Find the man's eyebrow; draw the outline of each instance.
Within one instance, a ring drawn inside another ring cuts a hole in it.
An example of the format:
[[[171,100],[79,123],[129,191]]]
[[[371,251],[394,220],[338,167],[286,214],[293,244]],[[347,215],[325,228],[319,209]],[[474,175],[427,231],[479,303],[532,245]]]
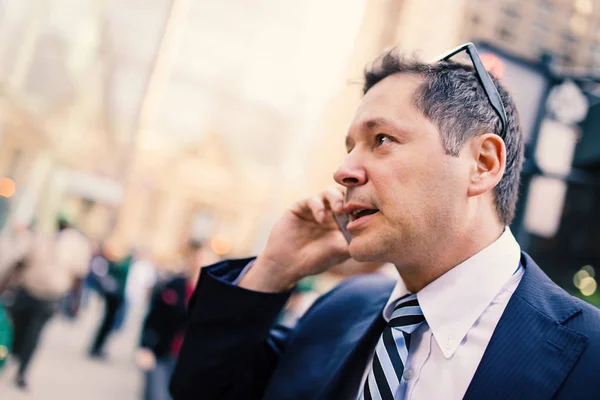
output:
[[[386,119],[381,117],[376,117],[378,118],[373,118],[366,121],[365,121],[364,125],[368,128],[370,129],[374,129],[382,125],[391,125],[390,121]]]
[[[389,126],[393,125],[390,121],[384,118],[380,117],[374,117],[376,118],[369,119],[363,122],[363,126],[369,130],[373,130],[383,125]]]

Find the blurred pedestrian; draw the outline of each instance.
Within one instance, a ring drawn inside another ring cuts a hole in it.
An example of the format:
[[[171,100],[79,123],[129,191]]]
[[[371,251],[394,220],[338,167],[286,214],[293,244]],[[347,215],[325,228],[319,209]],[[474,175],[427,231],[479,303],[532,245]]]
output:
[[[147,305],[153,290],[157,282],[157,268],[149,252],[141,250],[136,252],[135,259],[131,268],[126,289],[126,296],[131,306],[136,309],[141,308],[145,308]]]
[[[0,376],[4,366],[9,355],[13,340],[13,328],[8,316],[2,303],[0,303]]]
[[[145,372],[143,398],[145,400],[167,400],[171,398],[168,391],[168,386],[183,339],[187,318],[187,304],[195,288],[203,261],[204,248],[201,242],[193,240],[188,243],[185,256],[185,268],[182,274],[157,287],[152,298],[148,313],[142,328],[140,347],[136,354],[136,361],[139,367]]]
[[[5,282],[16,279],[19,283],[13,303],[9,310],[14,326],[13,356],[20,362],[15,384],[22,389],[26,389],[28,385],[26,374],[39,342],[43,329],[52,316],[59,308],[61,300],[70,290],[76,293],[81,290],[82,280],[87,274],[91,251],[90,244],[87,238],[71,226],[65,218],[59,218],[58,223],[58,233],[54,236],[35,233],[24,254],[15,261]],[[71,314],[76,314],[79,307],[79,296],[75,295],[69,305]]]
[[[3,295],[3,300],[6,303],[12,303],[12,299],[6,297],[12,297],[6,293],[6,289],[13,288],[17,275],[13,272],[22,264],[25,255],[31,244],[34,228],[33,224],[29,225],[22,222],[17,222],[4,232],[0,233],[0,293],[4,292]]]
[[[104,313],[96,334],[89,350],[90,357],[97,359],[106,359],[106,354],[104,348],[106,342],[115,325],[116,319],[120,308],[124,306],[125,298],[125,292],[129,273],[133,260],[133,255],[114,239],[105,244],[103,256],[106,260],[107,264],[106,274],[100,280],[100,292],[104,299],[105,305]]]

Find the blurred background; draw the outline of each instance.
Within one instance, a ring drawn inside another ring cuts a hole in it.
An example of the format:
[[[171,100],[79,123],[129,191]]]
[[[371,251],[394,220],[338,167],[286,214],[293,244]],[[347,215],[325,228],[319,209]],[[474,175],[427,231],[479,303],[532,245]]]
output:
[[[193,239],[203,241],[203,263],[260,252],[274,221],[290,203],[333,183],[332,174],[344,155],[343,137],[360,97],[362,69],[384,50],[394,46],[428,61],[465,41],[476,42],[487,67],[507,85],[517,101],[527,142],[526,159],[518,211],[512,229],[520,243],[556,282],[575,295],[600,306],[595,273],[600,259],[600,0],[303,0],[124,0],[0,0],[0,236],[5,244],[0,249],[0,267],[12,248],[11,241],[24,229],[51,234],[60,215],[88,237],[95,255],[111,260],[104,250],[107,241],[135,260],[127,282],[128,316],[111,346],[113,357],[109,364],[90,363],[85,356],[86,346],[103,311],[101,296],[93,289],[78,319],[53,318],[31,371],[33,389],[24,393],[13,388],[11,371],[0,378],[0,397],[48,399],[140,399],[142,374],[135,368],[134,354],[153,285],[183,268],[186,243]],[[293,306],[301,309],[343,276],[361,270],[342,266],[335,273],[306,282]]]

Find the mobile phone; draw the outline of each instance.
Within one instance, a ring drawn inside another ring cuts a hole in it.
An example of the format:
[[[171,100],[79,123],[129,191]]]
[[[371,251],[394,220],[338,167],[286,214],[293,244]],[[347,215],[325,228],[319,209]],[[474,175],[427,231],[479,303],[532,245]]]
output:
[[[348,214],[344,213],[339,215],[334,213],[333,216],[336,223],[340,231],[341,231],[345,238],[349,244],[352,238],[351,235],[347,229],[346,228],[346,227],[349,222],[349,218]]]

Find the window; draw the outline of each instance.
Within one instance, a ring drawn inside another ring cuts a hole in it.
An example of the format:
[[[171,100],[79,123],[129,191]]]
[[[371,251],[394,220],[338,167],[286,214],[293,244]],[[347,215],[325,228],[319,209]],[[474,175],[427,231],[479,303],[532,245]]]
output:
[[[543,32],[548,32],[549,30],[548,24],[547,23],[544,19],[538,18],[533,21],[533,25],[534,29]]]
[[[532,40],[530,45],[530,49],[531,55],[534,58],[538,58],[542,55],[544,50],[540,44],[541,42],[538,40]]]
[[[596,67],[600,66],[600,44],[597,44],[592,47],[591,56],[591,62],[592,66]]]
[[[570,32],[569,31],[565,31],[562,33],[562,37],[565,41],[567,45],[572,45],[576,43],[577,41],[576,37]]]
[[[573,65],[574,59],[573,60],[573,55],[569,53],[566,53],[562,55],[561,54],[560,59],[562,64],[567,65]]]
[[[508,29],[505,27],[501,27],[497,29],[497,34],[500,39],[507,42],[512,41],[514,37],[513,33]]]
[[[516,6],[514,5],[508,5],[503,8],[503,10],[504,14],[510,17],[515,18],[520,18],[520,13]]]
[[[538,7],[542,10],[550,13],[554,11],[555,10],[555,6],[554,1],[550,0],[539,0]]]

